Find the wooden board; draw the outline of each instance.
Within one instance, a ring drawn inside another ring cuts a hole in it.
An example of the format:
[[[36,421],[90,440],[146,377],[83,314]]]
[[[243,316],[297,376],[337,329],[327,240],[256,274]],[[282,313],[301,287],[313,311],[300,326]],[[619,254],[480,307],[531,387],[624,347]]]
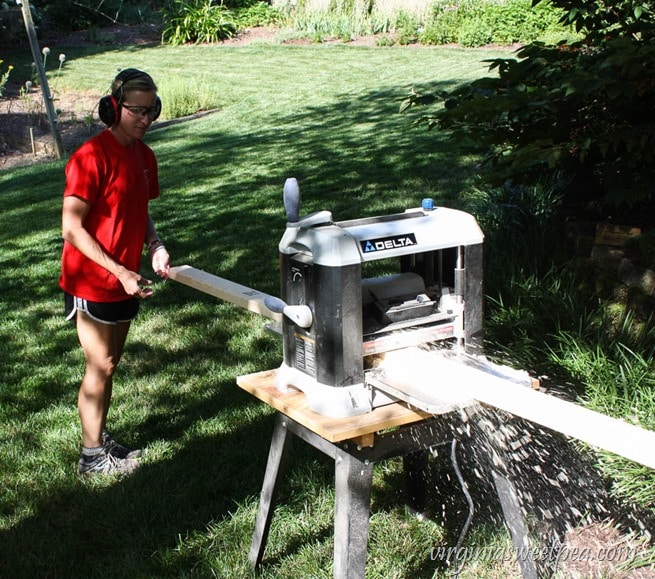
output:
[[[408,384],[417,391],[430,391],[431,396],[451,404],[460,404],[470,398],[523,418],[646,466],[655,469],[655,431],[642,428],[538,391],[500,374],[494,374],[433,352],[417,349],[389,353],[385,359],[384,378],[401,390]]]
[[[183,265],[170,268],[170,278],[178,282],[218,298],[229,302],[253,312],[281,322],[283,314],[271,312],[266,306],[264,300],[269,295],[252,288],[242,285],[187,265]]]
[[[428,413],[412,410],[399,402],[380,407],[361,415],[344,418],[334,418],[321,415],[309,409],[307,398],[303,393],[295,390],[283,393],[275,387],[276,369],[261,372],[237,377],[237,383],[240,387],[277,410],[331,442],[338,442],[355,439],[364,444],[371,446],[374,440],[370,435],[382,430],[416,422],[431,417]]]

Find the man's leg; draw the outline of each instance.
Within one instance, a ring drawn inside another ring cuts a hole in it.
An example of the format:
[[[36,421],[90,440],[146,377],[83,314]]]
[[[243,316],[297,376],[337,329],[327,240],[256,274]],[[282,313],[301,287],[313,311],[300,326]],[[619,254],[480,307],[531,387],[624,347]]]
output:
[[[118,366],[123,353],[125,344],[130,327],[131,322],[120,322],[114,327],[116,331],[116,351],[114,369]],[[102,424],[102,430],[105,431],[106,427],[107,416],[111,402],[113,387],[113,374],[105,389],[105,393],[104,408]]]
[[[86,364],[85,372],[78,395],[78,407],[82,429],[83,445],[88,448],[100,447],[102,443],[102,432],[111,400],[113,375],[121,355],[130,323],[123,323],[115,325],[101,323],[94,320],[83,312],[77,311],[77,331],[79,340],[85,356]]]

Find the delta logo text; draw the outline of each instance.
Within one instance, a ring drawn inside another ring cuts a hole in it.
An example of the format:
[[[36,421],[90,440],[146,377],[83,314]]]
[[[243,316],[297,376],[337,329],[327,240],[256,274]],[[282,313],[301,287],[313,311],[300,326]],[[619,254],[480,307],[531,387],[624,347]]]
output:
[[[389,250],[411,246],[418,244],[414,233],[406,234],[360,241],[361,246],[364,253]]]

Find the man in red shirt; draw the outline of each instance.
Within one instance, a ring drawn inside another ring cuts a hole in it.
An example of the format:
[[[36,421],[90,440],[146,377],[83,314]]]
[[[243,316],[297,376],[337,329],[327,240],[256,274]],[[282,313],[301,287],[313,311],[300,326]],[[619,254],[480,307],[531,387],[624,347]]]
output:
[[[75,320],[78,336],[86,361],[85,373],[78,393],[78,405],[84,446],[77,466],[79,474],[129,474],[139,466],[140,450],[131,450],[117,443],[106,430],[106,422],[112,394],[113,375],[120,360],[131,322],[137,316],[140,300],[152,297],[151,281],[139,273],[144,244],[150,255],[153,271],[164,279],[168,277],[170,267],[168,254],[156,231],[148,211],[149,201],[159,196],[157,164],[154,152],[141,140],[162,109],[155,83],[149,75],[137,69],[125,69],[112,82],[111,94],[102,98],[99,104],[99,115],[108,128],[85,143],[72,155],[67,165],[62,215],[62,232],[64,243],[60,284],[65,293],[67,319]]]

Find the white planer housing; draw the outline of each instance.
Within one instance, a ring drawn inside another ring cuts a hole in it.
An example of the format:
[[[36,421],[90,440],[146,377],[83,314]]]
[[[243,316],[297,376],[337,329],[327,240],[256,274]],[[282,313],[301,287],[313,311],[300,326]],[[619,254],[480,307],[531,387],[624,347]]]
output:
[[[482,302],[483,234],[473,216],[461,211],[435,206],[431,199],[424,199],[421,207],[386,216],[334,222],[330,211],[323,211],[299,218],[300,197],[295,179],[288,179],[285,185],[284,199],[288,220],[286,229],[279,245],[282,300],[275,304],[275,298],[267,304],[271,310],[284,312],[282,327],[284,359],[278,373],[277,386],[282,392],[291,387],[304,391],[311,409],[324,415],[336,417],[354,416],[398,399],[381,391],[368,380],[367,357],[405,347],[437,342],[467,353],[480,353],[482,346]],[[376,265],[378,271],[394,271],[389,275],[375,275]]]

